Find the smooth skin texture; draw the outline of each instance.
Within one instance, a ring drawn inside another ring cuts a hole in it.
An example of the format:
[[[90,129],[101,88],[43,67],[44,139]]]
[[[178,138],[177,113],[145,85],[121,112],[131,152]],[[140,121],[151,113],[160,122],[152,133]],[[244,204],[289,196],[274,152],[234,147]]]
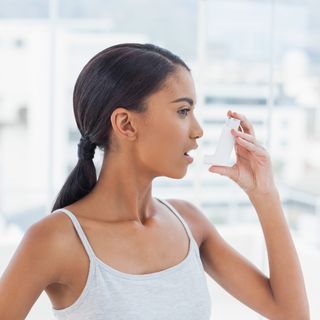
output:
[[[168,78],[164,87],[148,99],[148,111],[144,115],[132,113],[121,106],[114,111],[111,119],[113,128],[111,152],[105,158],[97,184],[90,194],[66,208],[76,214],[97,256],[111,266],[123,272],[141,274],[159,271],[177,264],[186,256],[188,249],[188,239],[181,223],[162,205],[152,197],[152,180],[159,175],[179,179],[185,175],[189,164],[183,153],[197,146],[196,140],[204,134],[193,113],[193,106],[186,102],[172,103],[176,98],[189,97],[196,105],[194,84],[191,74],[181,67],[175,74]],[[278,193],[273,181],[271,163],[267,151],[256,142],[252,125],[244,116],[229,112],[228,116],[240,119],[244,132],[234,132],[236,139],[237,162],[232,168],[222,167],[210,167],[211,173],[219,173],[235,181],[248,195],[258,214],[265,238],[269,257],[270,277],[268,277],[231,247],[219,234],[214,226],[200,210],[188,201],[176,199],[168,199],[187,222],[199,247],[205,270],[210,276],[235,297],[251,308],[269,319],[309,319],[309,309],[299,262],[281,207]],[[71,305],[80,295],[85,285],[89,266],[89,261],[69,218],[61,212],[46,216],[28,229],[0,281],[0,320],[23,320],[43,290],[48,294],[54,308],[61,309]]]

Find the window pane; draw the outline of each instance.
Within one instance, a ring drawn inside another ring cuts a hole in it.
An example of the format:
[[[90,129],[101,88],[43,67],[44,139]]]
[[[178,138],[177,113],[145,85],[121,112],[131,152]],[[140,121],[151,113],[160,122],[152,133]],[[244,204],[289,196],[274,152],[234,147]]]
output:
[[[21,18],[25,19],[26,18],[49,18],[49,0],[0,0],[0,18],[15,18],[13,19]]]
[[[196,50],[196,17],[197,0],[156,1],[140,0],[136,1],[114,0],[107,1],[99,0],[84,0],[80,1],[72,0],[59,1],[59,14],[61,18],[94,19],[104,19],[104,22],[110,24],[110,32],[121,34],[140,34],[156,43],[160,43],[188,59],[195,58]]]

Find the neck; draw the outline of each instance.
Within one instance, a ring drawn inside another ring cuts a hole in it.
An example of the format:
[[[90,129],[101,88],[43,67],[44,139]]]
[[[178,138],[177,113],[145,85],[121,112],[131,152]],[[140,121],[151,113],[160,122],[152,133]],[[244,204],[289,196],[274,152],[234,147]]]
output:
[[[110,153],[107,159],[104,160],[100,174],[96,185],[92,191],[85,197],[87,202],[86,207],[89,207],[91,212],[90,215],[94,215],[95,218],[110,221],[134,221],[140,224],[145,224],[154,215],[156,210],[155,206],[155,202],[152,196],[152,183],[153,177],[145,172],[143,173],[136,163],[127,161],[128,157],[122,156],[113,157]]]

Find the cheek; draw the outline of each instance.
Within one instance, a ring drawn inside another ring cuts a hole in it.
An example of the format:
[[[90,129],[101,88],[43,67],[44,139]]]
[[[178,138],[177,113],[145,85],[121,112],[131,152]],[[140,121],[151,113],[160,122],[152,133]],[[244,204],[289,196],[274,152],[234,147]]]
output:
[[[181,127],[180,130],[169,128],[160,128],[157,130],[156,128],[145,133],[139,142],[138,153],[139,161],[143,169],[149,171],[155,176],[166,176],[175,179],[180,179],[184,177],[187,171],[188,165],[183,154],[186,139],[181,132]]]
[[[161,150],[165,144],[164,142],[165,138],[163,134],[162,130],[154,126],[153,126],[151,122],[150,125],[148,125],[144,126],[142,130],[141,129],[138,138],[137,151],[140,157],[143,159],[154,155],[154,157],[158,156],[161,151]]]
[[[164,158],[165,154],[169,152],[172,148],[171,144],[172,139],[170,139],[170,134],[167,130],[159,129],[154,128],[144,135],[140,141],[140,147],[139,149],[141,157],[145,159],[145,160],[149,160],[153,159],[155,162],[157,159],[161,160]]]
[[[140,160],[146,165],[154,165],[155,167],[172,166],[176,161],[179,162],[179,159],[183,159],[183,152],[187,142],[188,136],[188,125],[186,121],[180,119],[173,114],[168,115],[160,113],[156,115],[154,114],[145,121],[141,127],[138,139],[138,151]]]

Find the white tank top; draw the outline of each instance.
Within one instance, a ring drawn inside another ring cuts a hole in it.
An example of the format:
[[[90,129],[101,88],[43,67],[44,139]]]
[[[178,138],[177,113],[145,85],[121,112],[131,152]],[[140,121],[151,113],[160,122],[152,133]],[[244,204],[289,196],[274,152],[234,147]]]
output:
[[[175,266],[156,272],[138,275],[125,273],[115,269],[105,263],[96,256],[79,222],[74,214],[68,210],[62,208],[54,211],[62,211],[70,217],[90,260],[89,272],[84,289],[76,301],[69,307],[62,309],[52,309],[55,319],[64,320],[189,320],[209,320],[211,313],[211,300],[202,263],[200,258],[198,246],[187,224],[178,212],[167,201],[156,198],[170,209],[182,223],[189,237],[189,250],[185,259]]]

